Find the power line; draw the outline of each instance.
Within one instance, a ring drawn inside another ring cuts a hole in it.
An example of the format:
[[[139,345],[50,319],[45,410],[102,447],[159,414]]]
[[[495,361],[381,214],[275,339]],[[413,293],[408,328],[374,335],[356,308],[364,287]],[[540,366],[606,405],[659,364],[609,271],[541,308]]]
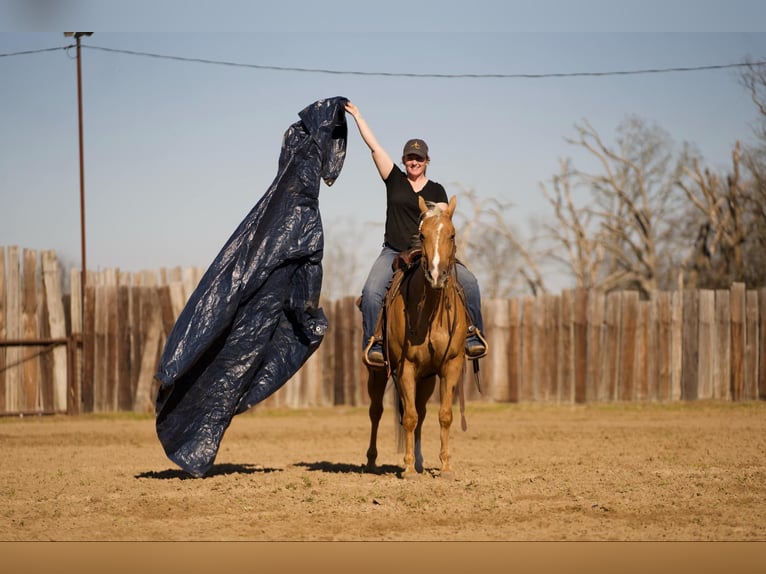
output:
[[[107,52],[177,61],[264,70],[307,73],[387,77],[466,79],[532,79],[578,77],[594,77],[617,76],[704,71],[728,69],[766,65],[766,61],[681,67],[651,68],[628,70],[617,70],[598,72],[527,73],[503,74],[469,74],[465,73],[455,74],[384,72],[371,72],[314,68],[277,66],[177,56],[147,52],[111,48],[82,44],[82,48]],[[5,57],[67,49],[73,46],[69,46],[3,54],[0,57]]]
[[[65,50],[75,46],[73,45],[68,45],[59,47],[23,51],[8,53],[0,53],[0,57],[8,57],[24,55],[62,50]]]
[[[623,71],[589,72],[555,73],[521,74],[449,74],[415,73],[372,72],[295,67],[286,67],[266,65],[241,63],[226,61],[163,55],[162,54],[107,48],[82,44],[83,47],[102,51],[189,62],[279,71],[341,75],[426,78],[479,78],[528,79],[566,77],[630,75],[657,73],[684,72],[724,69],[766,64],[766,61],[760,62],[712,65],[689,67],[658,68]]]

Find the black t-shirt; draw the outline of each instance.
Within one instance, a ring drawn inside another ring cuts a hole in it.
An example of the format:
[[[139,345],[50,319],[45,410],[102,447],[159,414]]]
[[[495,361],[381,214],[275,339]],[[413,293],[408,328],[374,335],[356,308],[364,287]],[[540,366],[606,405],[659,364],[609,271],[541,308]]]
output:
[[[384,240],[391,248],[401,251],[408,249],[412,242],[413,237],[417,234],[420,212],[418,201],[418,196],[422,196],[426,202],[448,202],[446,191],[441,184],[429,180],[420,192],[415,194],[406,174],[396,164],[385,181],[387,196],[387,208]]]

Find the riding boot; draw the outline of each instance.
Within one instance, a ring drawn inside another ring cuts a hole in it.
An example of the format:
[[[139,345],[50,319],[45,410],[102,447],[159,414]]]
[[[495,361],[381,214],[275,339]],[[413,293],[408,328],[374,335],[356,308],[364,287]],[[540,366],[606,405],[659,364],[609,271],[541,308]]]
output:
[[[386,365],[385,359],[383,353],[382,338],[370,337],[369,341],[363,353],[363,362],[370,367],[380,368],[384,368]]]
[[[468,330],[468,335],[466,339],[465,353],[469,360],[476,360],[487,355],[488,345],[480,330],[473,325],[471,325]]]

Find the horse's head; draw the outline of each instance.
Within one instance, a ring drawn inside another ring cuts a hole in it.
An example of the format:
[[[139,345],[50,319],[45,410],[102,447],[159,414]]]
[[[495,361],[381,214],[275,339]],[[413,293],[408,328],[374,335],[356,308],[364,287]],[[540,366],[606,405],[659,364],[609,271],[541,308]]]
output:
[[[427,281],[432,288],[441,289],[445,287],[455,262],[456,249],[455,236],[455,230],[452,219],[456,204],[456,197],[452,195],[446,212],[438,207],[429,208],[421,196],[418,200],[421,213],[421,219],[419,229],[419,238],[422,245],[422,257],[421,261]]]

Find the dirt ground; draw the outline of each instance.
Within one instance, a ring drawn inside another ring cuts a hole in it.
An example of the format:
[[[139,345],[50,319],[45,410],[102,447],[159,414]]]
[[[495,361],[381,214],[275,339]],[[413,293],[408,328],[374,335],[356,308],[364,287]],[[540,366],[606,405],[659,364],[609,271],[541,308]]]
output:
[[[766,403],[692,403],[671,404],[549,405],[468,404],[468,431],[460,430],[458,407],[450,437],[456,478],[448,480],[438,476],[438,425],[435,406],[431,406],[424,430],[425,473],[413,480],[401,480],[402,454],[396,450],[393,417],[388,409],[381,424],[378,474],[362,471],[368,437],[366,408],[334,408],[303,410],[255,410],[235,418],[225,435],[213,471],[202,479],[190,478],[165,457],[150,417],[106,415],[0,418],[0,541],[697,541],[766,541]]]

